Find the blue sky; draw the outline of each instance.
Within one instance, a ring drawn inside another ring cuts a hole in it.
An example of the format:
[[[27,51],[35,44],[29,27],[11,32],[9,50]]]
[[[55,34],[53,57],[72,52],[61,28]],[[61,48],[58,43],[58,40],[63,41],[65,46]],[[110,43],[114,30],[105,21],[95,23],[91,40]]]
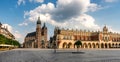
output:
[[[39,15],[41,18],[42,23],[44,23],[45,22],[48,28],[48,38],[53,35],[53,31],[55,26],[60,26],[58,27],[63,28],[68,29],[66,28],[73,29],[77,29],[98,30],[102,30],[102,27],[105,25],[107,25],[109,29],[109,31],[116,32],[120,32],[119,24],[120,22],[120,5],[119,7],[120,1],[118,0],[0,0],[1,1],[0,4],[0,22],[5,25],[9,27],[9,29],[16,37],[16,39],[20,41],[21,44],[24,40],[24,36],[25,37],[27,33],[35,31],[36,27],[36,22]]]

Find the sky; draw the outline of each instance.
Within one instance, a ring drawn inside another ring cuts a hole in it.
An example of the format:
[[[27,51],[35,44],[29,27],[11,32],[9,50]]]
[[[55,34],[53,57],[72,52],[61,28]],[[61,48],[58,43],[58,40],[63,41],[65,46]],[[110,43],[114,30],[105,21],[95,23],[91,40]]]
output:
[[[44,22],[48,28],[48,40],[50,36],[53,36],[54,28],[56,26],[61,27],[59,28],[70,29],[76,29],[81,30],[79,29],[86,30],[84,29],[89,30],[98,31],[98,30],[102,31],[102,28],[106,25],[108,28],[110,32],[115,32],[120,33],[119,22],[120,24],[120,8],[119,3],[120,5],[120,0],[0,0],[0,22],[4,25],[2,26],[7,26],[9,31],[13,34],[20,43],[23,43],[24,41],[25,35],[26,37],[27,33],[34,32],[36,29],[36,22],[39,16],[43,25]]]

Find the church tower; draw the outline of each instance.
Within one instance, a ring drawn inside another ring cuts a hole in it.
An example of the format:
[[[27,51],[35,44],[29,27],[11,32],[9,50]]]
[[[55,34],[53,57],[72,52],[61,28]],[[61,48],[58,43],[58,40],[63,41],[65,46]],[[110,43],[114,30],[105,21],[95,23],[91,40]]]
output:
[[[41,24],[40,17],[38,17],[36,29],[36,39],[38,48],[41,48]]]
[[[45,22],[42,28],[42,39],[44,42],[44,48],[48,47],[47,46],[47,28]]]

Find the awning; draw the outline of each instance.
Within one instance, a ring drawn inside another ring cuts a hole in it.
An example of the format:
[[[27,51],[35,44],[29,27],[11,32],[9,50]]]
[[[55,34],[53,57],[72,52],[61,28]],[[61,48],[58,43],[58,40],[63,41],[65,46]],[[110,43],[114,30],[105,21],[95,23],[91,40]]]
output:
[[[1,46],[6,46],[13,47],[13,45],[1,44],[0,45]]]

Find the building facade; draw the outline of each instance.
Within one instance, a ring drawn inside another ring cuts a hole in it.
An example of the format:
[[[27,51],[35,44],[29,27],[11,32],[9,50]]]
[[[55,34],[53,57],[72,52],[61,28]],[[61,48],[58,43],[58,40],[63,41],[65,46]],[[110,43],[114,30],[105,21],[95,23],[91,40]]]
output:
[[[7,26],[4,26],[4,28],[1,22],[0,23],[0,34],[1,34],[10,39],[13,39],[14,41],[15,38],[13,34],[9,32],[9,29],[8,31]]]
[[[59,29],[57,26],[54,30],[54,35],[56,38],[55,43],[57,44],[57,48],[76,48],[76,46],[74,45],[77,40],[80,40],[82,42],[82,46],[81,44],[80,48],[120,48],[120,34],[111,32],[109,32],[107,27],[105,26],[104,26],[102,31],[95,31],[97,32],[92,31],[88,31],[84,30],[85,31],[81,30],[72,30],[66,29],[68,30],[63,29]]]
[[[45,24],[45,22],[42,28],[41,25],[40,17],[39,16],[36,24],[36,31],[34,32],[28,33],[26,36],[24,40],[23,47],[26,48],[47,48],[47,28]]]

